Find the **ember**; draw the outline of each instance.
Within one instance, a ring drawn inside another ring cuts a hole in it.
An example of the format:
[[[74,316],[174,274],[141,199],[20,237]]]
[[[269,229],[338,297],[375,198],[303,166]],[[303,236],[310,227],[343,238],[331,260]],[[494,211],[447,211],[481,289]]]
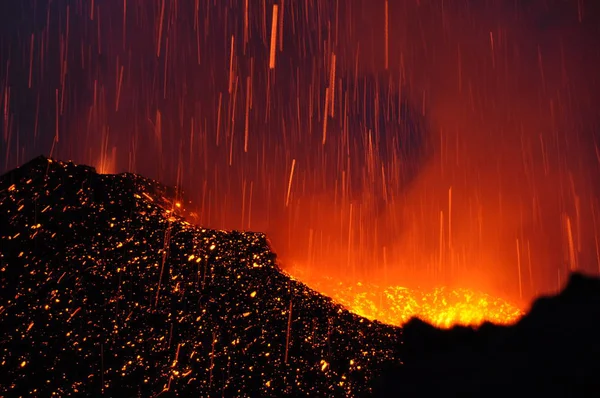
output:
[[[311,277],[296,270],[292,272],[299,280],[318,291],[332,298],[352,312],[369,319],[376,320],[393,325],[401,326],[413,317],[417,317],[436,326],[446,328],[456,325],[477,326],[486,321],[498,324],[511,324],[517,321],[523,313],[515,306],[502,299],[493,297],[484,293],[464,288],[458,288],[454,289],[445,287],[430,289],[419,289],[396,286],[380,286],[370,283],[345,283],[339,280],[323,277],[319,278]]]
[[[263,394],[342,395],[368,393],[377,367],[395,355],[402,324],[413,315],[439,325],[515,322],[531,298],[558,291],[572,272],[600,274],[600,93],[598,35],[600,2],[592,0],[443,0],[116,0],[0,1],[0,173],[7,173],[39,154],[95,166],[96,169],[39,159],[3,180],[0,196],[0,276],[2,284],[0,318],[8,331],[0,339],[0,373],[11,377],[1,385],[6,395],[39,393],[25,376],[53,375],[42,387],[62,396],[71,393],[145,395],[169,390],[207,395]],[[302,264],[308,274],[285,273],[278,267],[285,262]],[[156,181],[175,187],[169,192]]]
[[[101,175],[89,167],[38,158],[0,178],[0,396],[30,395],[151,396],[166,392],[187,396],[246,396],[258,394],[265,396],[343,396],[368,394],[382,364],[399,356],[401,330],[354,315],[322,295],[283,274],[275,264],[275,257],[262,234],[211,230],[194,226],[180,217],[184,205],[178,206],[172,192],[154,181],[131,174]]]
[[[405,286],[405,281],[449,286],[448,279],[523,303],[540,294],[558,290],[571,271],[600,272],[600,207],[598,129],[599,80],[595,78],[599,58],[596,39],[600,7],[592,0],[507,1],[453,0],[444,1],[336,0],[172,0],[56,1],[22,0],[0,2],[0,172],[6,172],[41,153],[94,166],[101,175],[129,171],[184,189],[195,205],[191,221],[204,227],[266,232],[284,261],[297,260],[313,271],[321,270],[313,259],[321,259],[329,275],[349,274],[351,281],[384,285],[377,276],[387,264],[395,264],[386,285]],[[423,272],[421,261],[436,266]]]

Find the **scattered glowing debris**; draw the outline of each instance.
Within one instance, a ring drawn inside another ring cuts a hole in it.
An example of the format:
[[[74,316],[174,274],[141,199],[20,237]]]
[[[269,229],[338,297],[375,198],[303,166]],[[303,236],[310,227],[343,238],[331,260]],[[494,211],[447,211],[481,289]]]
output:
[[[524,314],[520,309],[502,299],[492,297],[484,293],[465,289],[438,288],[429,290],[410,289],[398,286],[381,287],[376,285],[363,283],[347,284],[327,278],[311,278],[303,277],[298,279],[320,292],[327,295],[353,312],[368,319],[375,320],[393,325],[401,326],[414,316],[439,327],[446,328],[455,325],[471,325],[476,326],[486,321],[498,324],[513,324]]]
[[[399,355],[401,332],[398,328],[368,321],[349,312],[325,297],[280,271],[264,235],[199,228],[183,221],[178,215],[165,212],[170,203],[158,184],[134,175],[98,175],[86,167],[39,158],[7,178],[0,176],[0,214],[9,214],[0,223],[0,320],[18,328],[0,335],[6,349],[0,351],[0,363],[4,363],[0,381],[0,395],[35,395],[34,390],[54,391],[56,395],[96,395],[100,384],[106,396],[155,395],[165,390],[177,395],[225,396],[273,395],[273,391],[285,391],[302,396],[348,396],[369,394],[379,365]],[[348,359],[361,356],[361,366],[347,367]],[[315,363],[321,371],[321,378],[314,380]],[[15,187],[9,192],[7,180]],[[45,212],[29,211],[37,207]]]

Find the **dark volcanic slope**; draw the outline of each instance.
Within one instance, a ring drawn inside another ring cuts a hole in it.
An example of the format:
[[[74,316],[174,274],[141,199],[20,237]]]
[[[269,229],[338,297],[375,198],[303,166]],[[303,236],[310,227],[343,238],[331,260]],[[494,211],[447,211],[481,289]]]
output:
[[[121,396],[172,394],[187,396],[362,395],[370,390],[378,368],[387,359],[396,357],[400,342],[400,329],[370,322],[348,312],[278,270],[264,235],[201,229],[187,223],[170,211],[173,204],[164,198],[170,194],[158,184],[134,175],[97,175],[92,168],[38,158],[0,178],[0,395],[64,396],[74,394]]]

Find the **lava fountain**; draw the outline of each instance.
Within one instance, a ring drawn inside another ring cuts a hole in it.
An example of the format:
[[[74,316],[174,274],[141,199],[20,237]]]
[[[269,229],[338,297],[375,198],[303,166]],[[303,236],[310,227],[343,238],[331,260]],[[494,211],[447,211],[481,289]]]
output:
[[[600,56],[596,40],[600,17],[597,2],[581,0],[498,1],[348,0],[225,1],[119,0],[102,2],[25,0],[0,4],[0,135],[1,171],[10,169],[40,153],[97,166],[101,173],[132,171],[182,188],[194,203],[198,223],[206,227],[266,231],[287,270],[358,312],[393,323],[403,323],[403,313],[419,314],[439,325],[455,322],[478,323],[483,319],[511,322],[512,307],[498,304],[496,315],[466,310],[472,317],[450,316],[431,303],[411,313],[415,301],[443,302],[459,291],[464,303],[495,303],[498,296],[524,307],[532,297],[559,289],[572,269],[597,273],[600,268],[598,179],[600,159],[597,141],[599,83],[595,74]],[[413,298],[386,304],[381,297],[409,297]],[[390,316],[385,307],[403,308]],[[369,307],[353,303],[362,296]],[[344,281],[343,289],[327,280]]]

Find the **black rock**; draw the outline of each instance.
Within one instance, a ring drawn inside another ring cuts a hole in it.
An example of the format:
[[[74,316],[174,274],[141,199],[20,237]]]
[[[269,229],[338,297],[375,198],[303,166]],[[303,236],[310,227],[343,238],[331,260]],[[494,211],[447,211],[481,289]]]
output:
[[[528,314],[513,326],[499,326],[486,324],[478,329],[458,327],[448,330],[440,330],[421,321],[413,320],[404,326],[404,342],[401,354],[403,364],[390,364],[380,379],[377,392],[381,396],[483,396],[504,397],[511,396],[570,397],[600,396],[600,298],[600,279],[573,273],[565,289],[554,297],[542,297],[535,301]]]
[[[398,357],[402,330],[358,317],[280,271],[264,234],[207,230],[190,224],[181,217],[182,209],[175,204],[177,192],[133,174],[98,175],[93,168],[55,161],[41,157],[0,177],[0,396],[72,396],[154,396],[158,394],[185,396],[361,396],[370,392],[381,365]]]
[[[354,315],[280,271],[264,234],[203,229],[187,223],[179,192],[133,174],[98,175],[93,168],[54,161],[41,157],[0,177],[0,396],[101,396],[365,396],[374,392],[382,396],[596,396],[600,395],[600,280],[575,273],[560,295],[538,299],[526,316],[513,326],[483,325],[476,330],[465,326],[443,331],[416,319],[399,329]]]

